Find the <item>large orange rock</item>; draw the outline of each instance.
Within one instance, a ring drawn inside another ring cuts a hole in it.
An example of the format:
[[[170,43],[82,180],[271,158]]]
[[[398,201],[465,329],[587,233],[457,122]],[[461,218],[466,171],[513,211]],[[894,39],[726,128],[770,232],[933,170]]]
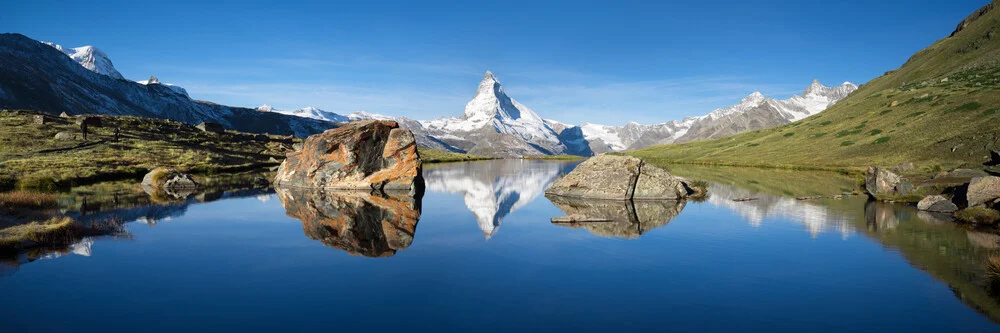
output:
[[[304,233],[310,238],[319,241],[327,246],[343,250],[353,255],[360,255],[370,257],[388,257],[408,247],[412,242],[420,215],[420,198],[403,194],[395,195],[366,193],[357,191],[325,191],[317,189],[293,188],[276,188],[277,196],[286,210],[286,215],[301,221]]]
[[[301,150],[287,154],[286,160],[280,165],[274,182],[276,186],[283,186],[348,190],[380,190],[409,191],[412,195],[423,189],[422,166],[414,137],[410,131],[399,127],[395,121],[385,121],[370,120],[347,123],[341,127],[308,137],[305,141]]]

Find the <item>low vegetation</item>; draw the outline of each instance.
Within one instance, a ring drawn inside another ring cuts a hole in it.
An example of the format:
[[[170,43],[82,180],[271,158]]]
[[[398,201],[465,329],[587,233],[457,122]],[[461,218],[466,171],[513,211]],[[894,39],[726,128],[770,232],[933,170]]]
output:
[[[982,225],[993,225],[1000,221],[1000,211],[983,207],[970,207],[958,211],[954,215],[956,219],[963,222]]]
[[[39,209],[53,208],[56,207],[57,201],[57,196],[53,194],[24,191],[15,191],[11,192],[0,192],[0,208],[16,209],[16,208]]]
[[[1000,60],[1000,23],[1000,10],[993,10],[954,36],[942,39],[911,57],[902,67],[861,86],[858,90],[821,113],[791,124],[712,140],[648,147],[629,154],[642,158],[661,158],[676,163],[706,163],[736,165],[776,165],[850,167],[862,167],[868,165],[897,165],[904,162],[915,162],[919,168],[941,165],[954,167],[963,164],[978,165],[984,162],[989,149],[1000,149]]]
[[[69,217],[54,217],[44,221],[27,223],[0,229],[0,253],[10,253],[22,250],[40,247],[52,248],[68,246],[88,236],[99,236],[126,233],[122,222],[113,220],[91,223],[87,227]]]
[[[572,155],[568,155],[562,154],[564,155],[542,155],[524,156],[523,159],[540,160],[555,160],[572,161],[584,159],[584,157],[580,156]]]
[[[168,167],[192,173],[206,175],[254,170],[276,165],[299,139],[283,136],[243,133],[232,131],[220,133],[204,132],[191,125],[174,121],[127,116],[98,116],[102,126],[89,126],[88,140],[83,140],[80,126],[76,125],[73,118],[46,116],[43,124],[35,123],[37,112],[2,110],[0,114],[0,190],[14,188],[49,191],[70,186],[120,179],[139,179],[149,170],[159,167]],[[120,140],[114,141],[114,128],[120,129]],[[61,140],[56,138],[58,132],[66,139]]]

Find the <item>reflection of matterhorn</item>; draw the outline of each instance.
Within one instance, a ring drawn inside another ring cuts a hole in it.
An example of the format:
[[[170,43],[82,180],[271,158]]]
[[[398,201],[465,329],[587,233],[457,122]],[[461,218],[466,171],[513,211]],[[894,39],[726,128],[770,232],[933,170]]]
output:
[[[559,175],[565,164],[526,160],[498,160],[494,161],[459,165],[450,165],[424,170],[424,175],[428,190],[436,192],[461,193],[464,197],[466,206],[475,216],[480,228],[487,239],[494,235],[505,217],[514,211],[537,198]]]

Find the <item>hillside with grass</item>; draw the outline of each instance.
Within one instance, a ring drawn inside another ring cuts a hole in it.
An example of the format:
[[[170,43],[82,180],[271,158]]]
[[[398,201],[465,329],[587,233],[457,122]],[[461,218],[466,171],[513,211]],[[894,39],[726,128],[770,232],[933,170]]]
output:
[[[100,181],[122,179],[139,179],[147,172],[157,167],[169,167],[197,174],[237,172],[276,166],[300,139],[285,136],[243,133],[232,131],[217,133],[203,131],[194,126],[176,121],[128,116],[94,116],[100,120],[100,126],[89,126],[87,140],[83,140],[80,126],[76,124],[77,119],[49,116],[33,111],[0,110],[0,189],[17,187],[49,190]],[[119,141],[114,140],[114,128],[120,129]],[[38,116],[44,119],[41,124],[36,123]]]
[[[953,34],[916,53],[898,69],[890,71],[866,84],[833,106],[817,115],[786,125],[708,141],[654,146],[629,153],[644,159],[657,159],[667,163],[686,163],[805,168],[859,168],[869,165],[895,165],[910,161],[923,171],[975,165],[979,166],[988,159],[989,150],[998,148],[1000,137],[1000,13],[996,1],[962,22],[971,22]]]

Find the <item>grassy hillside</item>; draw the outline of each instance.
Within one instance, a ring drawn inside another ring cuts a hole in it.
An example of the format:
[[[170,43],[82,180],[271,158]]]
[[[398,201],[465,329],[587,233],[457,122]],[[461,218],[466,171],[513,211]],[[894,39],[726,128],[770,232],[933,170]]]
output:
[[[945,38],[912,56],[903,66],[865,84],[849,96],[820,114],[784,126],[750,132],[714,140],[645,148],[629,153],[640,158],[658,158],[671,163],[693,163],[821,168],[860,167],[872,164],[891,165],[911,161],[924,170],[954,167],[964,164],[978,165],[986,160],[989,149],[997,149],[1000,138],[1000,9],[994,9],[952,37]]]
[[[49,189],[104,180],[141,178],[148,170],[160,166],[171,167],[200,174],[209,174],[249,170],[277,164],[298,140],[289,137],[235,132],[215,133],[204,132],[192,126],[175,121],[125,116],[100,116],[102,126],[90,126],[88,140],[81,139],[79,126],[70,119],[47,117],[44,125],[32,122],[38,113],[30,111],[4,111],[0,112],[0,189],[17,186],[21,187]],[[116,127],[121,129],[121,139],[117,143],[113,139],[113,132]],[[59,140],[54,137],[61,132],[71,135],[73,139]]]

